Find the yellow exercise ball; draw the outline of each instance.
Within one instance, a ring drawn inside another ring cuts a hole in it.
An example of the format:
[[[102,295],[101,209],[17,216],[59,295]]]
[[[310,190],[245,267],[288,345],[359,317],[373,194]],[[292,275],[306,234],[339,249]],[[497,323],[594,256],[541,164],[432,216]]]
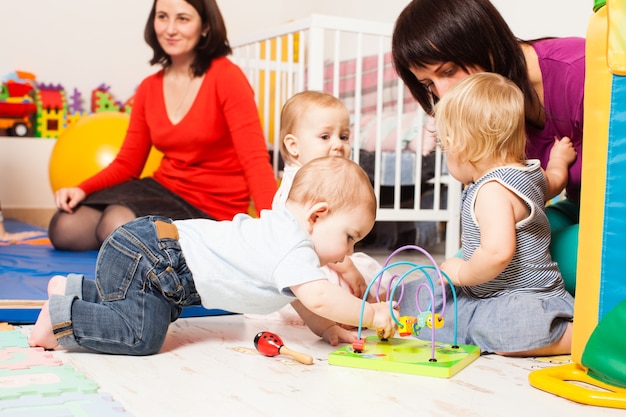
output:
[[[82,117],[73,125],[62,133],[57,140],[51,153],[49,164],[49,176],[51,188],[55,192],[60,188],[73,187],[100,171],[111,163],[121,148],[131,117],[126,113],[114,112],[99,112]],[[153,147],[140,176],[143,177],[151,175],[158,168],[163,154]]]

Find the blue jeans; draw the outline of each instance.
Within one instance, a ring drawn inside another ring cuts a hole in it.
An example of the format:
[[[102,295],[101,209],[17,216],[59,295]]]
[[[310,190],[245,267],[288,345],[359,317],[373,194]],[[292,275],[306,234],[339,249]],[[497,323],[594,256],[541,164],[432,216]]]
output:
[[[50,300],[50,312],[54,333],[61,346],[68,348],[79,346],[94,351],[113,354],[146,355],[157,353],[162,346],[170,323],[179,317],[183,307],[200,304],[200,297],[196,290],[191,272],[188,268],[176,236],[165,236],[157,230],[155,221],[171,223],[170,219],[157,216],[149,216],[136,219],[115,230],[104,242],[97,258],[95,281],[84,279],[83,275],[69,274],[65,295],[51,295]],[[175,231],[174,226],[165,225]]]

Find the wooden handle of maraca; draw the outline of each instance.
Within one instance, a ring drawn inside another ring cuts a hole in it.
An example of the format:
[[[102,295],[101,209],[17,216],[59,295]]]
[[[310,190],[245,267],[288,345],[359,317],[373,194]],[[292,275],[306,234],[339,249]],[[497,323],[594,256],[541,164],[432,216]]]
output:
[[[313,359],[310,355],[298,352],[296,352],[283,345],[279,348],[279,353],[284,354],[290,356],[296,360],[297,361],[303,364],[310,365],[313,363]]]

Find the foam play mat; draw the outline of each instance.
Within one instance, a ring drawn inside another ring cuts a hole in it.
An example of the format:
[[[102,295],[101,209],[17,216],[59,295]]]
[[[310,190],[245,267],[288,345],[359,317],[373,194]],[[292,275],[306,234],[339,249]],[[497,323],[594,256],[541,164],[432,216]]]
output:
[[[73,273],[83,274],[87,279],[94,279],[97,251],[73,252],[55,250],[50,243],[45,230],[25,223],[10,219],[5,219],[5,227],[8,232],[39,231],[41,235],[25,240],[8,242],[0,241],[0,322],[7,322],[15,324],[31,324],[35,322],[39,313],[41,306],[47,298],[47,283],[52,276]],[[206,309],[200,306],[193,306],[184,308],[181,317],[195,317],[213,315],[230,314],[222,310],[214,310]]]
[[[52,353],[40,348],[29,348],[25,334],[4,324],[0,329],[0,402],[0,416],[69,416],[73,417],[90,416],[132,417],[130,413],[108,393],[101,391],[97,383],[69,365],[54,357]]]

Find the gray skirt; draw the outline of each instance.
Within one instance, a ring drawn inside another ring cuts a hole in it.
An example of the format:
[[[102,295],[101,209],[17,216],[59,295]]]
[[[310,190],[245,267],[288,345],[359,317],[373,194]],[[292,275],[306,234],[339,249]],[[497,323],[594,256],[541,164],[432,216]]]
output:
[[[455,315],[453,297],[450,285],[445,285],[446,295],[446,308],[444,314],[444,326],[435,330],[435,342],[454,343],[456,330],[456,343],[480,346],[482,353],[526,351],[550,345],[558,341],[564,333],[569,322],[573,321],[574,298],[568,293],[561,297],[557,296],[545,299],[540,298],[538,294],[512,294],[484,299],[473,298],[465,294],[461,288],[456,288],[457,310]],[[405,284],[403,296],[400,302],[400,315],[417,316],[419,312],[415,297],[418,286],[428,281],[424,277]],[[434,312],[440,314],[443,305],[442,288],[433,277],[434,285]],[[429,310],[430,302],[429,290],[423,289],[419,291],[419,306],[421,311]],[[431,340],[433,331],[425,326],[417,337],[423,340]],[[399,285],[396,294],[400,291]]]
[[[176,220],[194,218],[203,218],[214,219],[210,215],[192,205],[181,197],[164,187],[152,178],[144,178],[133,180],[95,192],[87,196],[82,204],[101,210],[107,206],[115,204],[127,207],[138,217],[149,215],[157,215],[166,217]]]

